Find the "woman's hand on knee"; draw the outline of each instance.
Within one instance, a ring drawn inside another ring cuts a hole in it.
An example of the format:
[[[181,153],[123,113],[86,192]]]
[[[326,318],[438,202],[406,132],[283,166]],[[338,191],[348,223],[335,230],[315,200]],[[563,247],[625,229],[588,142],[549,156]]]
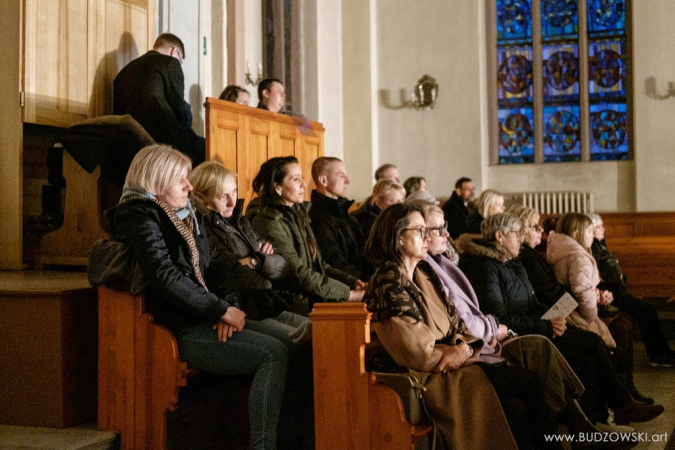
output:
[[[221,321],[219,321],[214,327],[217,331],[217,337],[220,342],[226,342],[228,338],[230,338],[233,334],[233,333],[237,331],[234,326],[233,326]]]
[[[234,327],[235,331],[241,331],[244,327],[246,314],[242,311],[236,307],[230,306],[227,310],[225,314],[221,317],[220,322],[222,322],[233,327]]]

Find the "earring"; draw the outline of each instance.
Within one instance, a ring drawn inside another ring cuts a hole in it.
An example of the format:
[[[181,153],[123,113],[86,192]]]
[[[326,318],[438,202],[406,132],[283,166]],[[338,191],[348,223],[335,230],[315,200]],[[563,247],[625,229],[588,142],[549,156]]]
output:
[[[501,240],[500,239],[499,243],[502,247],[503,245],[503,241]]]
[[[399,242],[400,247],[401,246],[403,246],[403,243],[401,239]]]

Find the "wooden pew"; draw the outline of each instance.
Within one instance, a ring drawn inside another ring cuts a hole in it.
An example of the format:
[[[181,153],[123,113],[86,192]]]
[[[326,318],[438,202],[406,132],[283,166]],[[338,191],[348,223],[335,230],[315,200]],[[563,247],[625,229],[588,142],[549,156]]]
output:
[[[179,389],[186,385],[188,377],[195,373],[179,358],[176,340],[169,330],[153,322],[153,317],[145,312],[143,295],[134,296],[126,292],[118,292],[100,285],[99,292],[98,420],[99,430],[120,432],[120,449],[166,449],[166,426],[167,412],[175,410],[178,403]]]
[[[316,303],[310,317],[312,321],[315,412],[315,437],[317,450],[348,449],[352,450],[381,449],[414,449],[416,441],[428,434],[432,430],[430,425],[412,425],[406,420],[401,400],[394,390],[374,383],[374,376],[365,371],[364,353],[366,344],[370,341],[370,314],[363,303]]]
[[[675,212],[652,212],[648,213],[601,213],[606,233],[606,242],[609,249],[616,255],[627,278],[627,290],[637,297],[660,297],[675,298]]]

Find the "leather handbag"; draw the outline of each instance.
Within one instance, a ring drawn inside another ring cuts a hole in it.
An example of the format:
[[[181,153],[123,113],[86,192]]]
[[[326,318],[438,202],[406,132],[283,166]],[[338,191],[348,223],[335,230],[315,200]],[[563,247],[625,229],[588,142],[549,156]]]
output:
[[[417,379],[413,374],[407,373],[387,373],[373,372],[376,376],[376,382],[384,385],[396,391],[403,403],[406,419],[413,425],[431,421],[426,411],[422,395],[426,389]]]

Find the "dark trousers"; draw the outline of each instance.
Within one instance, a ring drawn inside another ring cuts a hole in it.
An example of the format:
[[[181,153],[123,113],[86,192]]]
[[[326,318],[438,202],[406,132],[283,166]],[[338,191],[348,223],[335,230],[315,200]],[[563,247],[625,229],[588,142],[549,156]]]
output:
[[[593,422],[604,422],[607,418],[607,406],[614,408],[623,406],[631,400],[629,392],[621,382],[613,366],[607,349],[601,337],[594,333],[569,326],[564,336],[553,339],[555,345],[571,366],[585,387],[585,391],[578,400],[588,418]]]
[[[633,317],[636,321],[639,327],[641,336],[645,345],[646,351],[650,360],[656,359],[668,356],[669,350],[669,345],[659,322],[657,313],[655,308],[652,304],[636,298],[623,289],[614,289],[612,291],[614,298],[613,304],[621,311]]]
[[[558,448],[558,444],[545,442],[544,434],[555,434],[556,427],[552,412],[545,403],[543,389],[535,373],[522,367],[509,365],[505,363],[495,364],[479,363],[481,367],[491,382],[499,398],[519,448],[524,449]]]

